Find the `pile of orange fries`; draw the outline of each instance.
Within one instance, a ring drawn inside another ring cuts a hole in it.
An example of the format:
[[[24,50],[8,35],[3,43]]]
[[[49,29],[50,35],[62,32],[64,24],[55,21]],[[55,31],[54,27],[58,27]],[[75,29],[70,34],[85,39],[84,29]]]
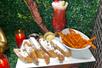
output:
[[[75,32],[74,29],[69,29],[69,32],[71,33],[66,34],[66,35],[61,32],[57,32],[57,34],[61,36],[62,42],[66,45],[73,48],[83,48],[89,45],[93,48],[96,49],[96,47],[93,43],[92,45],[92,41],[97,37],[95,36],[88,40],[84,39],[81,35]]]

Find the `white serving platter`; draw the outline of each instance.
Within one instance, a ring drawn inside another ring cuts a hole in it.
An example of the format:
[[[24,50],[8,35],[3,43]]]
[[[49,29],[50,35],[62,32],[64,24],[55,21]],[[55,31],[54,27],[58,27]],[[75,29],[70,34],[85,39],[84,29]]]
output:
[[[75,56],[75,55],[80,57],[77,58],[73,57],[73,56],[69,57],[65,57],[65,61],[64,59],[63,63],[61,63],[56,59],[58,58],[50,58],[50,63],[48,64],[45,63],[44,59],[39,59],[39,65],[37,65],[33,63],[26,63],[22,61],[19,59],[17,61],[16,68],[28,68],[32,67],[30,68],[34,67],[32,68],[43,67],[54,66],[58,65],[71,64],[81,63],[92,62],[96,61],[94,57],[88,47],[87,49],[84,49],[86,50],[81,53],[83,54],[76,54],[75,52],[74,56]],[[77,32],[83,36],[84,38],[88,38],[89,37],[85,37],[87,36],[82,33],[78,31],[75,32]],[[86,58],[80,58],[81,55],[81,57],[83,56]],[[66,30],[66,29],[65,28],[65,30]],[[23,44],[23,43],[22,42],[22,44]],[[22,48],[22,47],[21,46],[21,48]]]
[[[65,57],[65,59],[63,63],[59,63],[58,60],[51,58],[50,64],[45,64],[44,60],[43,59],[39,59],[40,63],[39,61],[39,65],[35,65],[34,63],[26,63],[22,61],[19,59],[18,60],[16,66],[16,68],[27,68],[34,67],[32,68],[36,67],[34,68],[41,67],[45,67],[59,65],[70,64],[83,63],[90,62],[94,62],[95,60],[95,59],[90,50],[88,48],[87,53],[88,53],[92,56],[91,57],[87,59],[76,59],[78,58],[68,57],[69,58]]]
[[[32,68],[43,67],[54,66],[58,65],[71,64],[81,63],[92,62],[96,61],[94,57],[89,49],[86,49],[83,53],[85,54],[83,55],[87,57],[85,58],[79,58],[81,59],[77,58],[72,57],[74,56],[69,57],[65,57],[65,61],[64,59],[63,63],[60,63],[57,58],[50,58],[50,63],[48,64],[45,63],[44,59],[39,59],[39,65],[37,65],[33,63],[26,63],[22,61],[19,59],[17,61],[16,68],[28,68],[32,67],[30,68],[34,67]],[[78,55],[77,53],[77,56],[80,56],[81,54]],[[21,49],[23,47],[22,45]],[[24,41],[25,41],[25,40],[24,39]]]

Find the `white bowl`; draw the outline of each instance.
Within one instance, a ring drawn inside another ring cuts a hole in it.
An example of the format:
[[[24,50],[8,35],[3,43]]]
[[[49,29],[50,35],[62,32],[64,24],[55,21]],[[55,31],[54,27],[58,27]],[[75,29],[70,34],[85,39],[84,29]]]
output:
[[[67,48],[71,50],[72,54],[72,57],[77,58],[90,58],[92,56],[90,55],[89,55],[87,51],[91,46],[89,45],[85,46],[87,47],[82,48],[78,49],[80,48],[73,48],[66,45]],[[80,34],[83,38],[89,40],[89,37],[84,34],[81,32],[74,29],[73,29],[76,33]],[[62,33],[67,34],[69,33],[69,28],[65,28],[67,29],[62,30]]]

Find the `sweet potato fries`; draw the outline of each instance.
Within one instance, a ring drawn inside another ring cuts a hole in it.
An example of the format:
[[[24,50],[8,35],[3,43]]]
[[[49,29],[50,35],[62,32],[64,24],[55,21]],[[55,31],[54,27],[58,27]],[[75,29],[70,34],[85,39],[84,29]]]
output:
[[[92,48],[96,49],[96,47],[93,43],[92,45],[92,41],[97,37],[95,36],[92,38],[88,40],[84,39],[80,34],[75,32],[74,29],[69,29],[69,33],[68,34],[64,34],[61,32],[57,32],[57,34],[61,36],[62,42],[68,46],[74,48],[83,48],[87,46],[88,45],[90,45]]]

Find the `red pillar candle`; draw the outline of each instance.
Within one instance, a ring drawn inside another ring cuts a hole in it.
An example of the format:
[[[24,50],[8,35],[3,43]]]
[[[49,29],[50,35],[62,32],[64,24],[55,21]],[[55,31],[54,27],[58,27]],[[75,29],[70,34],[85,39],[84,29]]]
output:
[[[15,34],[16,39],[16,43],[18,48],[20,48],[21,45],[23,40],[26,38],[24,32],[20,29],[16,31],[16,36]]]

